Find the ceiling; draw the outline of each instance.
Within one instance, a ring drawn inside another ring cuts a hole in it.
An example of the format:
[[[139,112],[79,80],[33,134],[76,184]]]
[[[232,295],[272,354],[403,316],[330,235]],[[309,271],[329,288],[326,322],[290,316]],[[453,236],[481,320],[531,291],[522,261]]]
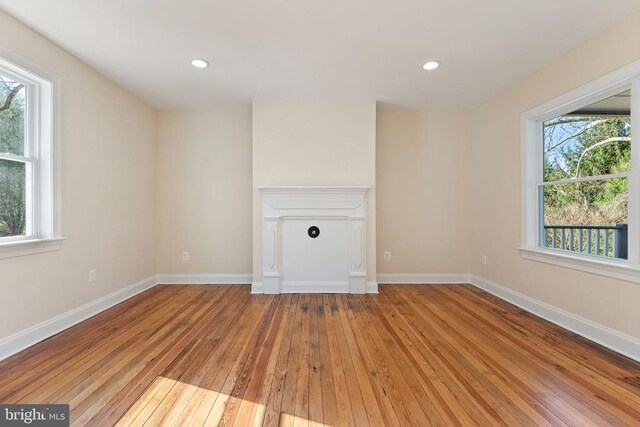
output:
[[[253,99],[373,99],[398,107],[436,109],[472,109],[549,61],[639,9],[638,0],[547,0],[525,1],[501,0],[115,0],[0,0],[0,8],[15,16],[155,107],[166,109],[194,109],[246,105]],[[442,66],[437,71],[427,72],[420,67],[428,59],[442,60]],[[190,63],[193,58],[206,58],[212,66],[203,70],[192,67]]]

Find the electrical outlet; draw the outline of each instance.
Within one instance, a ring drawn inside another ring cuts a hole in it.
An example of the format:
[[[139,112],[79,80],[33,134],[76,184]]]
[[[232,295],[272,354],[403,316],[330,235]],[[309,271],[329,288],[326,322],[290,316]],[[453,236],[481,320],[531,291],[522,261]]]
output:
[[[89,282],[92,283],[97,281],[97,270],[95,269],[91,269],[88,274]]]
[[[482,265],[487,265],[488,261],[488,260],[486,255],[482,255],[481,259]]]
[[[389,251],[385,251],[384,254],[384,260],[386,261],[390,261],[391,259],[391,252]]]
[[[185,261],[190,261],[190,252],[186,251],[185,250],[182,254],[182,260]]]

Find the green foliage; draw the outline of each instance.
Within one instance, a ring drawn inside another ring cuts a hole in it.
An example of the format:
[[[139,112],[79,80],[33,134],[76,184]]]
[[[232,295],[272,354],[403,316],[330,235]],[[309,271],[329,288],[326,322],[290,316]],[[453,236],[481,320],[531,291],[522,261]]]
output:
[[[544,129],[545,141],[544,173],[545,181],[553,181],[571,178],[615,174],[629,171],[631,161],[630,120],[628,116],[619,117],[615,116],[560,116],[545,123]],[[613,179],[545,186],[544,191],[544,219],[546,225],[613,225],[627,222],[628,214],[628,183],[626,178]]]
[[[26,226],[25,184],[26,176],[25,163],[0,159],[0,237],[20,235],[25,234]],[[8,100],[11,101],[7,108],[0,111],[0,152],[18,155],[24,155],[24,113],[25,107],[24,88],[20,89],[14,97],[9,98],[19,85],[0,76],[0,107],[4,107]]]
[[[25,163],[4,160],[0,160],[0,237],[21,235],[25,234],[26,221],[25,212]]]
[[[24,113],[25,107],[24,88],[12,99],[10,107],[0,112],[0,152],[20,155],[24,155]],[[11,92],[16,87],[17,83],[3,81],[0,75],[0,105],[4,105],[7,98]]]

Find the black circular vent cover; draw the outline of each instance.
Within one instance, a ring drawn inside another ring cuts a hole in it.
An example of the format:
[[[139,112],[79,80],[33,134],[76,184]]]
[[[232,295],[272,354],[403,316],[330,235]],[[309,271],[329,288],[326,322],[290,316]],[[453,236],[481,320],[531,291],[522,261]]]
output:
[[[316,226],[311,226],[310,228],[309,226],[308,233],[309,237],[313,238],[317,238],[319,236],[320,232],[319,228]]]

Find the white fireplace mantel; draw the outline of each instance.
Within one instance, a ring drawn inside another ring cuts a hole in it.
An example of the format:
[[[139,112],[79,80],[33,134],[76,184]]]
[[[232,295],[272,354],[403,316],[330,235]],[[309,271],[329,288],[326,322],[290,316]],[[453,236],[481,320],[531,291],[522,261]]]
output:
[[[338,293],[366,293],[366,195],[369,187],[355,186],[344,187],[328,186],[261,186],[263,214],[263,293],[273,294],[297,292]]]

